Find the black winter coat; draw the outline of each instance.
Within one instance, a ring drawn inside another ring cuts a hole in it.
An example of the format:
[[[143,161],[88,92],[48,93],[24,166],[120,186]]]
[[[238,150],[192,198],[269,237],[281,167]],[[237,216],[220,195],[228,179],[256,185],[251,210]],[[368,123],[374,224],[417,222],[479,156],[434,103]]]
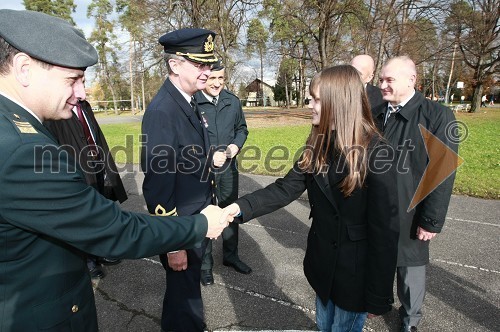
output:
[[[454,141],[452,129],[455,121],[455,117],[450,109],[427,99],[421,93],[417,92],[401,110],[389,118],[385,127],[383,125],[387,102],[376,108],[372,109],[374,119],[384,136],[393,146],[397,150],[398,166],[398,192],[400,220],[400,230],[398,266],[422,266],[429,262],[429,241],[421,241],[416,238],[417,225],[430,232],[440,233],[443,227],[452,191],[455,176],[455,172],[444,181],[427,196],[414,209],[407,211],[428,164],[429,159],[419,125],[421,125],[454,151],[458,152],[458,146]],[[440,163],[447,162],[441,159]]]
[[[399,231],[395,175],[393,164],[393,149],[379,140],[369,152],[369,160],[370,170],[362,188],[358,188],[346,199],[339,189],[340,182],[346,175],[346,170],[337,166],[342,162],[335,160],[330,166],[328,175],[316,175],[301,172],[297,165],[284,177],[265,188],[244,196],[235,202],[241,207],[243,222],[276,210],[295,200],[307,189],[311,211],[312,222],[308,237],[304,265],[305,275],[313,289],[325,304],[330,299],[344,310],[359,312],[367,311],[374,314],[382,314],[389,311],[393,302],[393,283],[395,272]],[[386,157],[385,167],[380,163],[382,155]]]
[[[86,149],[88,144],[81,124],[76,114],[73,113],[72,118],[64,120],[52,121],[46,121],[44,124],[58,141],[58,142],[71,157],[78,161],[78,164],[84,171],[86,183],[98,189],[103,196],[114,201],[124,202],[128,197],[119,174],[114,160],[111,154],[106,140],[92,110],[91,105],[86,101],[82,101],[80,104],[87,117],[91,130],[94,134],[97,146],[99,147],[102,163],[95,166],[100,170],[104,166],[104,185],[102,189],[97,187],[96,169],[90,167],[92,160]]]

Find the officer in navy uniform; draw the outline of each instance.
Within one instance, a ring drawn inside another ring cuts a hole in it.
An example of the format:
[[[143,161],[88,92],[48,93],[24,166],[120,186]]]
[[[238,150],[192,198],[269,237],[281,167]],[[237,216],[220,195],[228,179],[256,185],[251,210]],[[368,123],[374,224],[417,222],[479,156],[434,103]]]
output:
[[[218,60],[214,54],[214,32],[203,29],[185,28],[168,33],[159,38],[159,42],[164,48],[164,57],[168,71],[168,77],[156,95],[148,106],[143,118],[142,126],[143,142],[141,154],[141,167],[144,173],[143,192],[149,213],[160,215],[175,215],[184,216],[196,214],[215,200],[213,175],[210,169],[211,160],[208,136],[203,120],[196,107],[193,96],[197,91],[204,88],[212,66]],[[166,285],[161,322],[163,331],[203,331],[205,326],[200,285],[200,269],[204,248],[193,249],[170,252],[160,255],[160,259],[166,270]]]
[[[206,237],[213,238],[218,237],[227,223],[225,217],[215,205],[204,210],[202,215],[179,217],[160,217],[121,211],[117,204],[105,198],[85,182],[84,173],[73,158],[63,151],[55,139],[41,123],[47,120],[69,119],[78,99],[86,99],[83,81],[85,69],[97,63],[97,52],[85,39],[81,31],[62,19],[38,12],[1,9],[0,14],[0,154],[0,248],[0,330],[5,332],[14,331],[98,331],[96,309],[92,286],[85,259],[86,252],[100,257],[131,258],[149,257],[163,252],[200,246]]]
[[[225,76],[225,68],[219,61],[215,64],[207,81],[205,89],[195,94],[201,116],[206,120],[208,133],[211,146],[215,149],[213,160],[218,205],[223,208],[234,202],[238,197],[238,189],[239,177],[236,156],[244,145],[248,135],[247,127],[240,100],[231,92],[224,88]],[[239,273],[248,274],[252,272],[251,268],[240,260],[238,253],[238,238],[239,224],[232,223],[223,232],[222,236],[223,242],[223,265],[232,267]],[[212,254],[212,241],[209,241],[203,259],[201,274],[201,283],[205,286],[213,284],[214,280],[212,269],[214,262]]]

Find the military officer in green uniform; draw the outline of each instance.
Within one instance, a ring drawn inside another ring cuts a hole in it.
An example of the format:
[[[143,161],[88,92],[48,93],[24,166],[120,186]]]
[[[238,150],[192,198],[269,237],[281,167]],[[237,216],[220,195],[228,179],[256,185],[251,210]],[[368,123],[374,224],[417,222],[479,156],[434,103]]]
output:
[[[85,99],[83,81],[84,69],[97,63],[97,51],[86,41],[82,33],[64,20],[37,12],[2,9],[0,13],[0,154],[0,295],[0,331],[98,331],[95,303],[89,274],[86,266],[85,253],[102,257],[137,258],[150,256],[174,250],[192,248],[200,245],[205,237],[213,238],[218,236],[227,224],[226,218],[216,206],[210,206],[197,215],[181,217],[162,217],[124,212],[113,202],[106,199],[85,183],[83,172],[74,160],[64,153],[42,123],[46,120],[66,119],[72,116],[72,109],[79,99]]]

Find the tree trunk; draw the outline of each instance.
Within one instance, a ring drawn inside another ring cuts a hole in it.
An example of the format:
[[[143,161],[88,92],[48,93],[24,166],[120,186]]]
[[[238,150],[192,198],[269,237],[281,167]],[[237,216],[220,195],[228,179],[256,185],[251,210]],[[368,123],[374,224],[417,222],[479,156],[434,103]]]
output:
[[[456,55],[457,43],[455,42],[454,44],[451,62],[450,69],[450,71],[447,84],[445,96],[445,103],[450,103],[449,96],[451,82],[454,68],[455,56]]]
[[[285,78],[285,88],[286,104],[286,108],[289,109],[290,109],[290,101],[288,93],[288,81],[286,73],[284,74]]]
[[[112,95],[113,105],[114,109],[114,113],[117,115],[119,115],[118,104],[117,106],[116,95],[115,90],[111,81],[111,79],[106,65],[106,80],[109,88]]]
[[[300,107],[302,108],[304,107],[305,91],[306,84],[305,79],[305,66],[306,68],[305,60],[305,56],[304,56],[303,56],[301,60],[299,63],[299,69],[300,87],[300,91],[299,95],[300,101]],[[304,49],[303,55],[306,55],[305,54],[305,50]]]
[[[259,53],[260,57],[260,71],[261,81],[260,88],[261,90],[262,104],[264,108],[266,107],[266,103],[264,94],[264,90],[263,71],[263,52],[261,49]]]
[[[130,53],[129,62],[130,83],[130,87],[131,111],[132,115],[134,115],[134,91],[133,76],[134,78],[133,71],[134,51],[134,45],[133,38],[131,38],[129,45],[129,55]]]
[[[481,83],[479,83],[474,87],[473,94],[471,101],[471,107],[469,111],[471,113],[473,113],[480,109],[482,93],[483,91],[483,84]]]
[[[475,68],[473,83],[473,94],[471,102],[471,108],[468,112],[473,113],[480,109],[481,100],[483,89],[484,80],[483,59],[479,57],[477,64]]]

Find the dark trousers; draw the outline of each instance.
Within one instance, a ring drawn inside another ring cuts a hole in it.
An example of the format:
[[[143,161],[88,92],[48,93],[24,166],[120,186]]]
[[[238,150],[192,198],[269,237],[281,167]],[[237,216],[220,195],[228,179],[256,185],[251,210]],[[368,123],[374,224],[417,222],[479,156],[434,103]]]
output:
[[[218,205],[223,208],[233,203],[238,197],[239,175],[235,164],[234,162],[221,172],[215,174],[216,194],[218,201]],[[236,223],[231,223],[222,231],[223,247],[223,261],[228,262],[233,262],[239,259],[238,254],[238,235],[239,225]],[[214,262],[212,254],[212,240],[209,240],[206,249],[201,268],[203,270],[212,270]]]
[[[398,297],[401,303],[401,307],[399,309],[399,315],[401,320],[405,327],[416,326],[418,325],[422,317],[422,309],[425,293],[426,265],[421,266],[407,266],[397,267],[396,276],[397,274],[397,291]]]
[[[203,331],[205,327],[202,297],[201,298],[200,277],[201,260],[204,252],[205,240],[203,248],[187,249],[188,265],[187,270],[181,271],[174,271],[168,267],[168,263],[165,255],[161,255],[160,259],[166,270],[166,289],[163,302],[161,325],[163,331],[194,332]]]

